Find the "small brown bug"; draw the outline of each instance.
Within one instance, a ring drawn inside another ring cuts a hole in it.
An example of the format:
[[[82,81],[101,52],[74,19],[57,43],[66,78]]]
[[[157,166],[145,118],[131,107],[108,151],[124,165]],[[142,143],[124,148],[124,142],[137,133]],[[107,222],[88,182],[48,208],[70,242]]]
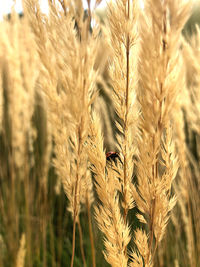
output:
[[[112,159],[116,164],[116,161],[118,158],[121,163],[123,162],[121,160],[118,152],[114,152],[110,151],[106,153],[106,157],[107,161],[110,161],[111,163]]]

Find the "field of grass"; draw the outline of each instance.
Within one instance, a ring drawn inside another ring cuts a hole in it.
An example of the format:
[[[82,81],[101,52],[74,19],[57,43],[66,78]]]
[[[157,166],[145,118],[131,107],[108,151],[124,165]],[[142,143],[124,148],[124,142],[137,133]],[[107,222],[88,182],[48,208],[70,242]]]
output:
[[[88,9],[84,10],[81,0],[69,0],[49,1],[49,14],[42,14],[38,0],[25,0],[23,4],[23,16],[19,17],[14,11],[0,23],[0,227],[0,267],[107,267],[200,267],[200,102],[200,27],[196,25],[191,2],[184,0],[146,0],[142,9],[138,0],[111,0],[103,13],[91,8],[88,0]],[[97,7],[101,0],[96,0]]]

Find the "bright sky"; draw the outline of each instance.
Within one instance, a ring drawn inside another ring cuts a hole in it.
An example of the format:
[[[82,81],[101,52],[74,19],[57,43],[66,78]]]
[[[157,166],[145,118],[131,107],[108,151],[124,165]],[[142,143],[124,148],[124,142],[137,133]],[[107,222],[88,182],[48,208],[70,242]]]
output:
[[[3,15],[11,12],[11,8],[14,2],[14,0],[0,0],[0,19],[2,19]],[[41,8],[43,12],[47,12],[48,8],[48,0],[39,0],[40,4],[41,4]],[[22,12],[22,0],[16,0],[15,8],[16,12]],[[106,0],[102,0],[102,3],[97,7],[102,8],[106,6]],[[85,8],[87,8],[87,0],[83,0],[84,9]],[[93,0],[91,2],[91,6],[93,9],[95,1]]]
[[[0,19],[2,19],[3,15],[6,14],[10,13],[11,9],[11,5],[12,6],[14,2],[16,2],[15,7],[16,12],[21,12],[22,10],[22,0],[0,0]],[[41,8],[44,13],[47,12],[48,8],[48,0],[39,0],[40,4],[41,4]],[[102,0],[101,4],[97,7],[100,8],[102,8],[106,6],[106,2],[110,1],[108,0]],[[85,8],[87,8],[87,0],[83,0],[84,9]],[[95,0],[91,0],[91,6],[93,9],[95,1]],[[141,2],[141,7],[143,4],[142,2],[145,0],[140,0]],[[191,0],[194,2],[200,1],[198,0]]]

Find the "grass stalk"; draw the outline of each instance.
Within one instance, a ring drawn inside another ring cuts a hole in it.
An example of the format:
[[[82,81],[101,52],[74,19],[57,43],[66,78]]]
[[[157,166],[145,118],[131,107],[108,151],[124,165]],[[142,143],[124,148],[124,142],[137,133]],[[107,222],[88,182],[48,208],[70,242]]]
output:
[[[74,211],[73,220],[73,230],[72,247],[72,252],[71,263],[71,267],[73,267],[74,262],[75,248],[75,240],[76,224],[78,212],[77,205],[79,188],[80,178],[79,172],[80,162],[80,156],[82,148],[81,126],[79,126],[78,129],[78,146],[77,157],[76,174],[75,188],[74,197],[74,202],[73,213]]]
[[[91,247],[92,257],[92,266],[95,267],[96,267],[96,257],[95,255],[96,251],[95,253],[94,239],[92,226],[91,215],[91,207],[88,200],[88,195],[86,198],[86,204],[88,217],[89,233]]]
[[[128,134],[127,127],[127,118],[129,103],[129,61],[130,39],[129,34],[127,34],[126,53],[126,111],[125,118],[124,131],[125,135],[124,139],[126,140],[127,134]],[[127,174],[126,167],[127,169],[126,154],[126,150],[128,149],[125,141],[125,145],[124,166],[124,222],[126,223],[127,221],[128,207],[126,199],[127,197],[127,184],[126,186],[127,180]],[[130,0],[128,0],[127,20],[128,19],[129,21],[130,5]]]
[[[79,236],[80,246],[82,258],[84,267],[88,266],[86,264],[86,262],[84,250],[83,241],[82,226],[81,228],[80,218],[78,218],[77,223],[78,224]]]
[[[73,229],[72,244],[72,252],[71,261],[71,265],[69,266],[73,267],[74,262],[75,248],[75,238],[76,224],[76,219],[75,221],[76,217],[74,215],[73,222]]]

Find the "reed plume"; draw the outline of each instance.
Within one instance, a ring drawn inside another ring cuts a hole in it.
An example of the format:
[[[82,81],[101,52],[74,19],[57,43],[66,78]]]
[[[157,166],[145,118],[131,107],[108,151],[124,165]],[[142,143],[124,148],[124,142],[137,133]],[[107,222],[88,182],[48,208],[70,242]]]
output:
[[[137,163],[137,183],[133,189],[134,197],[138,208],[142,214],[137,215],[141,222],[147,224],[148,228],[148,253],[137,246],[146,266],[152,266],[156,249],[160,241],[162,240],[169,217],[169,213],[176,203],[176,197],[171,195],[172,182],[176,175],[178,168],[178,162],[173,139],[173,134],[171,125],[171,115],[175,101],[180,91],[179,82],[181,73],[179,68],[180,52],[180,34],[189,13],[189,9],[188,5],[179,1],[161,1],[153,0],[151,1],[146,1],[144,10],[140,18],[141,50],[139,67],[140,85],[138,91],[138,98],[141,106],[140,137],[138,144],[139,152],[139,159]],[[145,235],[140,229],[140,236]],[[132,256],[136,259],[136,253]]]
[[[25,236],[26,235],[22,234],[20,242],[20,246],[18,251],[17,258],[16,267],[24,267],[25,257],[26,253],[25,244],[26,243]]]
[[[137,1],[129,1],[120,0],[115,3],[111,2],[108,6],[108,31],[106,34],[110,47],[112,58],[109,66],[111,82],[114,91],[113,100],[116,112],[121,122],[116,124],[120,133],[117,137],[117,149],[120,154],[122,165],[119,165],[120,170],[121,188],[121,192],[123,197],[124,220],[126,224],[127,218],[128,210],[133,208],[133,202],[134,200],[131,191],[132,178],[134,165],[133,161],[133,157],[136,152],[137,122],[139,114],[136,98],[136,89],[138,77],[137,76],[137,69],[138,51],[139,45],[137,29],[138,9]]]
[[[118,192],[120,188],[120,183],[116,175],[115,171],[111,168],[106,168],[106,160],[104,148],[103,138],[101,128],[98,126],[101,125],[100,120],[97,114],[93,112],[93,116],[91,119],[90,130],[89,149],[88,153],[92,171],[95,177],[95,186],[98,197],[100,202],[98,206],[95,207],[95,216],[99,226],[100,230],[104,233],[105,239],[104,243],[105,245],[105,250],[104,254],[106,261],[112,265],[110,266],[127,266],[128,258],[125,252],[128,244],[130,240],[129,229],[128,225],[124,223],[124,221],[120,209],[120,205]]]
[[[2,63],[3,71],[5,71],[7,78],[0,84],[7,82],[7,88],[6,93],[8,100],[8,111],[11,128],[12,150],[14,157],[15,164],[19,169],[24,164],[27,151],[29,149],[26,138],[28,134],[31,134],[30,128],[32,128],[32,135],[34,131],[31,120],[32,120],[34,110],[35,88],[35,84],[39,73],[35,69],[39,64],[38,57],[36,53],[36,45],[33,39],[33,35],[25,20],[23,25],[14,11],[11,18],[11,22],[3,22],[1,25],[2,38],[1,43],[1,47],[4,54],[4,58]],[[32,43],[32,47],[28,46],[31,41]]]
[[[88,31],[88,22],[84,20],[84,14],[81,1],[79,1],[80,8],[78,16],[76,14],[77,10],[73,3],[69,5],[65,4],[60,12],[54,4],[50,4],[50,19],[45,18],[45,24],[41,23],[43,18],[38,5],[31,5],[32,10],[37,9],[34,20],[32,23],[38,41],[39,53],[45,68],[43,76],[40,81],[48,101],[49,108],[51,115],[50,119],[53,129],[53,133],[55,144],[55,151],[56,157],[54,160],[54,165],[57,171],[58,175],[62,180],[64,190],[69,200],[69,205],[68,209],[71,213],[73,218],[73,242],[71,266],[73,266],[74,255],[75,251],[75,234],[76,224],[80,211],[80,202],[82,195],[86,196],[86,181],[87,163],[86,142],[88,135],[89,112],[93,100],[95,89],[95,81],[98,73],[94,70],[95,58],[98,36],[98,29],[94,27],[91,36]],[[54,59],[54,69],[52,69],[52,64],[48,57],[51,52],[55,55]],[[36,22],[39,27],[40,31],[34,26]],[[77,25],[76,27],[74,18],[76,18]],[[33,18],[33,13],[29,15]],[[42,31],[44,35],[40,36]],[[49,46],[49,52],[46,52]],[[57,41],[59,37],[59,44]]]

